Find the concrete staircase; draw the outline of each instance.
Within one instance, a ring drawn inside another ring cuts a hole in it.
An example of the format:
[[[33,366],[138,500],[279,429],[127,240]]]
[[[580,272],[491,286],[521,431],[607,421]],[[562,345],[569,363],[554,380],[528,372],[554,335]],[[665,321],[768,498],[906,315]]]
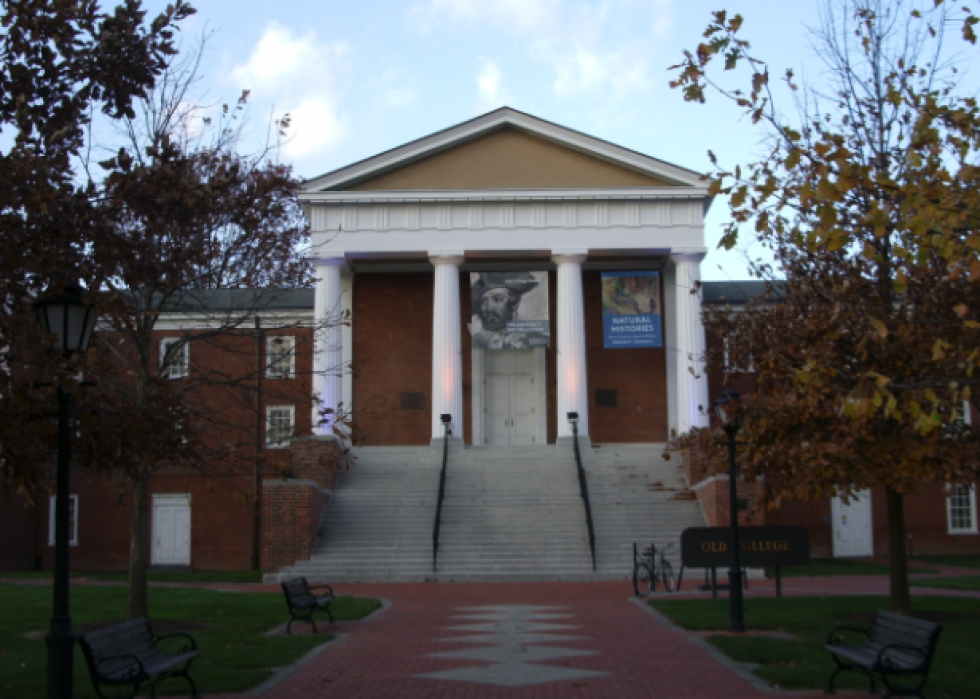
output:
[[[699,504],[687,488],[679,456],[675,453],[669,461],[663,459],[664,444],[606,444],[600,448],[583,450],[583,464],[587,473],[596,537],[597,575],[603,579],[627,578],[631,575],[633,562],[633,541],[644,548],[655,542],[660,547],[673,542],[676,547],[667,555],[676,576],[680,571],[679,545],[681,532],[686,528],[707,526],[704,515]]]
[[[313,557],[266,578],[270,581],[299,575],[325,582],[599,580],[628,578],[632,569],[632,542],[678,543],[681,529],[705,524],[697,501],[675,499],[685,488],[678,461],[663,462],[661,444],[640,445],[614,445],[582,450],[590,491],[596,534],[597,572],[593,572],[584,514],[572,450],[565,446],[467,448],[450,454],[436,573],[432,568],[432,537],[442,451],[425,447],[377,447],[356,449],[358,460],[349,472],[341,474],[332,501],[324,513]]]

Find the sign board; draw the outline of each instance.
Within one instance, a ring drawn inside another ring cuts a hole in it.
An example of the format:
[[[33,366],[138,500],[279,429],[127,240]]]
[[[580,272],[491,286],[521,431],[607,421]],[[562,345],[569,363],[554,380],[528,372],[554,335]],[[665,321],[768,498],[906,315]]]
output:
[[[745,567],[758,567],[800,565],[810,562],[809,533],[805,527],[748,527],[738,529],[739,540],[740,564]],[[685,528],[681,536],[681,560],[684,567],[703,568],[727,568],[731,561],[731,529],[726,527]]]
[[[604,348],[623,348],[662,347],[661,321],[660,272],[650,271],[630,272],[602,272],[602,307]]]
[[[496,350],[550,348],[550,328],[548,294],[548,271],[533,272],[516,271],[512,272],[489,272],[471,273],[471,305],[472,321],[469,325],[473,349]]]

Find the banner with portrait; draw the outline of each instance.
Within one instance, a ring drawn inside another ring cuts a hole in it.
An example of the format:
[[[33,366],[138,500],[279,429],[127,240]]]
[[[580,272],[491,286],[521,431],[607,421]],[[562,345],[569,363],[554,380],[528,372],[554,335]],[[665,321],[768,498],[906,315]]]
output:
[[[660,281],[660,273],[655,271],[639,271],[635,272],[602,272],[602,308],[605,348],[625,348],[662,347]]]
[[[547,271],[533,272],[487,272],[471,273],[471,304],[472,320],[470,327],[473,348],[494,350],[511,349],[531,349],[541,347],[550,347],[550,328],[548,294],[548,275]]]

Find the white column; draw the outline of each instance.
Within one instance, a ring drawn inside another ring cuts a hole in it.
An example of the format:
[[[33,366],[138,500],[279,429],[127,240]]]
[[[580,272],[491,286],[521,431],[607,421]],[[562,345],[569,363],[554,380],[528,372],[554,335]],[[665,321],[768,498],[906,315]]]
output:
[[[572,437],[572,430],[567,418],[568,411],[579,413],[578,434],[583,437],[589,436],[588,403],[586,372],[586,351],[581,267],[587,256],[584,251],[562,252],[555,251],[552,258],[557,266],[557,315],[556,319],[557,341],[556,347],[557,411],[557,437]]]
[[[677,356],[676,366],[677,424],[678,433],[683,434],[695,427],[708,426],[708,404],[707,377],[705,371],[705,333],[702,316],[700,278],[700,264],[704,256],[703,252],[691,253],[672,253],[671,257],[675,268],[675,337]]]
[[[445,435],[440,415],[447,414],[452,415],[453,438],[461,439],[463,435],[462,371],[459,278],[459,267],[463,261],[462,255],[455,254],[431,255],[430,261],[435,267],[434,282],[432,377],[431,417],[432,439],[441,439]]]
[[[341,269],[345,262],[343,258],[316,259],[317,281],[315,291],[314,326],[313,391],[317,397],[313,407],[314,434],[329,435],[333,433],[333,414],[323,414],[324,409],[336,410],[343,398],[342,370],[343,366],[341,322]]]

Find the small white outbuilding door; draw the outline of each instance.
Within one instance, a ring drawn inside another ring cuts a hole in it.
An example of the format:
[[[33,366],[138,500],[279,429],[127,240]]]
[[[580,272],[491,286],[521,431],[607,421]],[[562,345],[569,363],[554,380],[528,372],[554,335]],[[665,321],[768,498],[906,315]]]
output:
[[[873,555],[871,490],[855,491],[846,505],[837,495],[832,499],[832,511],[834,544],[834,557],[856,557]]]
[[[189,565],[191,558],[191,498],[189,494],[167,494],[165,495],[153,495],[153,504],[151,561],[152,565]]]

